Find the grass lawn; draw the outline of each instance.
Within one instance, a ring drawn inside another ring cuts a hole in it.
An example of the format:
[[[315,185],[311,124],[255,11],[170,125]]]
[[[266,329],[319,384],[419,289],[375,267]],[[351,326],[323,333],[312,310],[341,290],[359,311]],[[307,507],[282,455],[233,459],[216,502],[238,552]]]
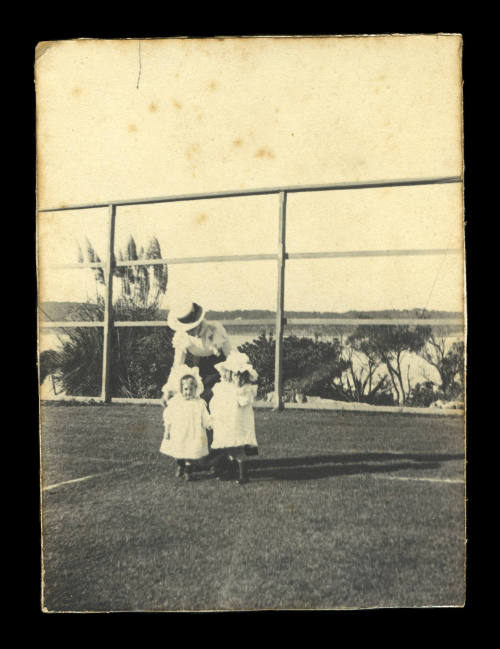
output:
[[[173,461],[158,453],[162,435],[161,409],[157,406],[59,406],[54,404],[41,407],[43,486],[44,606],[48,611],[128,611],[399,607],[463,605],[464,599],[464,457],[463,420],[459,417],[301,411],[255,411],[260,455],[249,460],[249,485],[215,481],[208,472],[198,471],[192,483],[180,481],[173,476]]]

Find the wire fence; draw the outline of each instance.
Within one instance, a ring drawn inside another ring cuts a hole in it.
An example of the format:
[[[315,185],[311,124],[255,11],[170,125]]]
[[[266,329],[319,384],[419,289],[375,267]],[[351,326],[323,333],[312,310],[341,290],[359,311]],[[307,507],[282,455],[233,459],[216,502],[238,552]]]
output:
[[[378,318],[374,319],[354,318],[285,318],[284,294],[286,273],[286,261],[294,259],[324,259],[372,257],[418,256],[461,254],[463,250],[454,248],[416,249],[360,250],[286,253],[286,211],[288,194],[328,191],[357,190],[390,187],[402,187],[457,183],[463,182],[461,177],[448,177],[409,179],[280,187],[228,191],[112,201],[41,209],[37,212],[55,212],[102,208],[107,208],[108,215],[106,249],[106,259],[101,262],[85,262],[69,264],[57,264],[53,267],[73,269],[102,268],[105,280],[104,321],[39,321],[39,328],[102,327],[103,331],[102,387],[100,401],[107,403],[113,401],[150,402],[146,399],[117,399],[111,397],[110,387],[113,327],[168,327],[167,321],[118,321],[113,318],[113,276],[115,268],[119,267],[228,262],[276,261],[277,278],[276,319],[221,320],[222,324],[233,327],[256,325],[274,325],[276,345],[274,369],[275,379],[275,409],[283,410],[283,335],[286,326],[301,325],[315,326],[328,325],[348,326],[357,325],[397,325],[456,326],[463,327],[463,319],[438,318],[428,319],[408,318],[398,319]],[[130,261],[115,261],[115,228],[117,208],[121,206],[143,205],[263,195],[278,195],[278,237],[276,253],[173,258]],[[73,400],[87,400],[92,397],[66,397]]]

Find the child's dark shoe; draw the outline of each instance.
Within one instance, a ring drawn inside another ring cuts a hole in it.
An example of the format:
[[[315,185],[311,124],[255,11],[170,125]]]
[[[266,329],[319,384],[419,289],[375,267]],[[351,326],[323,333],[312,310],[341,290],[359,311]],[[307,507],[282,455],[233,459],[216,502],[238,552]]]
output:
[[[232,466],[230,460],[224,455],[220,455],[216,460],[213,467],[214,474],[217,480],[221,481],[230,479]]]
[[[232,476],[231,471],[231,467],[224,467],[223,469],[219,469],[215,474],[216,480],[221,481],[226,481],[230,480]]]
[[[238,462],[238,476],[237,480],[238,484],[245,484],[249,482],[248,475],[248,470],[245,462]]]
[[[176,464],[175,475],[176,478],[180,478],[184,475],[185,471],[184,463],[182,461],[178,461]]]
[[[186,482],[192,481],[192,466],[190,465],[186,465],[184,468],[184,470],[183,477]]]

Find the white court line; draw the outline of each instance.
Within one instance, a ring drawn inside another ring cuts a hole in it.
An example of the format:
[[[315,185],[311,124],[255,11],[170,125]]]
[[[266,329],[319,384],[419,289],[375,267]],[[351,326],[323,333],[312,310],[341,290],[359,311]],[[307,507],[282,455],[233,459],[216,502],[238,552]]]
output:
[[[83,456],[70,454],[57,454],[54,456],[50,456],[53,458],[61,458],[68,457],[72,458],[76,460],[83,460],[97,462],[111,463],[124,464],[128,462],[128,460],[121,460],[101,458],[87,456]]]
[[[407,477],[395,476],[375,475],[370,476],[377,479],[399,480],[408,481],[421,481],[443,483],[452,483],[465,484],[465,481],[460,479],[454,479],[422,477]]]
[[[127,466],[113,469],[99,473],[89,475],[78,478],[65,481],[43,487],[41,491],[47,491],[68,484],[76,483],[89,480],[94,478],[113,473],[124,471],[135,466],[145,465],[150,463],[140,462],[136,462]]]

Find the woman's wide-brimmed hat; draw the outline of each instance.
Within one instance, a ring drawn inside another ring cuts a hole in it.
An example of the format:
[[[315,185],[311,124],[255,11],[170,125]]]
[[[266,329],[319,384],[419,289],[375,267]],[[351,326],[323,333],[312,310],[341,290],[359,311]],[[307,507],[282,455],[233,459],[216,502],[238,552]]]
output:
[[[171,306],[168,317],[168,325],[172,330],[186,332],[195,328],[203,321],[205,314],[204,308],[198,303],[190,301],[181,301]]]
[[[256,381],[258,377],[258,374],[251,364],[247,355],[238,351],[232,350],[226,360],[214,366],[221,375],[223,370],[225,370],[237,373],[242,373],[248,370],[251,381]]]

